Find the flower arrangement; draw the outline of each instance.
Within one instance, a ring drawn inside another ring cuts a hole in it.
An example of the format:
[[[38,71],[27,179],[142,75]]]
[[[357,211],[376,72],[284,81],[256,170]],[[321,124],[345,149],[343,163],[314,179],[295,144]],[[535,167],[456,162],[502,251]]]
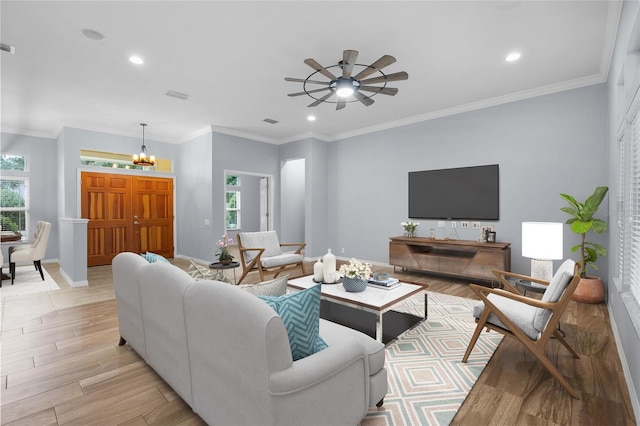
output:
[[[221,239],[217,243],[217,249],[216,254],[218,258],[221,263],[229,262],[229,263],[233,260],[234,256],[229,251],[228,245],[233,243],[233,239],[228,237],[228,235],[224,234]]]
[[[410,219],[409,221],[403,222],[402,221],[401,226],[403,226],[405,233],[405,235],[411,237],[415,237],[417,228],[420,224],[417,222],[412,222]]]
[[[359,261],[353,258],[348,263],[341,266],[339,270],[345,277],[350,278],[362,280],[368,280],[372,273],[371,268],[371,264]]]

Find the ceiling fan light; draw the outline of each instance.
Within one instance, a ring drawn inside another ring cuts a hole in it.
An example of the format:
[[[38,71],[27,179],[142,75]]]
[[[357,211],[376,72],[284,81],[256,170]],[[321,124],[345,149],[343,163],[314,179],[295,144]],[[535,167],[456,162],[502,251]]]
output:
[[[341,87],[343,88],[339,88],[336,92],[337,96],[344,98],[348,97],[352,95],[353,95],[354,91],[352,87]]]

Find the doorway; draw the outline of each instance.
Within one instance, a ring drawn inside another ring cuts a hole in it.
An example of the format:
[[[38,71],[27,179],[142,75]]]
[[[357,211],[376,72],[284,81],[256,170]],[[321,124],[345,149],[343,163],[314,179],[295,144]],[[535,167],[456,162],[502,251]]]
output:
[[[173,178],[164,178],[90,172],[81,172],[81,217],[89,219],[87,233],[87,266],[108,265],[119,252],[128,251],[139,253],[152,252],[170,258],[174,256],[174,241]]]

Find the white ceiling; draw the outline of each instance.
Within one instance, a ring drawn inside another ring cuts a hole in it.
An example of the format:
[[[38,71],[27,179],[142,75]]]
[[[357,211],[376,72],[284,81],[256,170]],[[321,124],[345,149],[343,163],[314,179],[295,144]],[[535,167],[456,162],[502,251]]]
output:
[[[210,129],[278,144],[313,136],[327,141],[505,102],[606,81],[622,3],[615,1],[345,1],[341,2],[319,1],[5,1],[0,2],[1,42],[15,46],[15,55],[1,52],[1,131],[55,138],[64,126],[140,137],[140,122],[148,122],[145,137],[178,144]],[[346,48],[359,51],[358,63],[369,64],[388,53],[398,60],[383,70],[387,73],[406,71],[410,79],[388,84],[399,89],[397,96],[376,95],[372,107],[350,102],[344,110],[335,111],[335,104],[324,103],[311,109],[306,106],[314,100],[307,96],[287,97],[288,93],[302,91],[302,84],[283,81],[286,76],[304,78],[315,71],[302,62],[311,57],[326,67],[337,64]],[[93,41],[80,33],[85,28],[96,30],[107,36],[103,41]],[[513,49],[523,53],[520,61],[508,64],[504,59]],[[165,96],[170,89],[191,95],[186,101]],[[134,53],[144,58],[145,64],[137,67],[127,60]],[[317,116],[315,123],[305,120],[310,112]],[[266,117],[280,121],[274,125],[263,122]]]

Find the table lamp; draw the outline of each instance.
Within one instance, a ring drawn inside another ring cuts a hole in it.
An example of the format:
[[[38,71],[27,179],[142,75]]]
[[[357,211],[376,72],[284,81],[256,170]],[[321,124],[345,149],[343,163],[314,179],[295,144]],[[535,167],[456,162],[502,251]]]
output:
[[[531,276],[537,278],[547,280],[551,280],[553,273],[553,259],[563,259],[563,224],[550,222],[522,222],[522,256],[531,258]]]

